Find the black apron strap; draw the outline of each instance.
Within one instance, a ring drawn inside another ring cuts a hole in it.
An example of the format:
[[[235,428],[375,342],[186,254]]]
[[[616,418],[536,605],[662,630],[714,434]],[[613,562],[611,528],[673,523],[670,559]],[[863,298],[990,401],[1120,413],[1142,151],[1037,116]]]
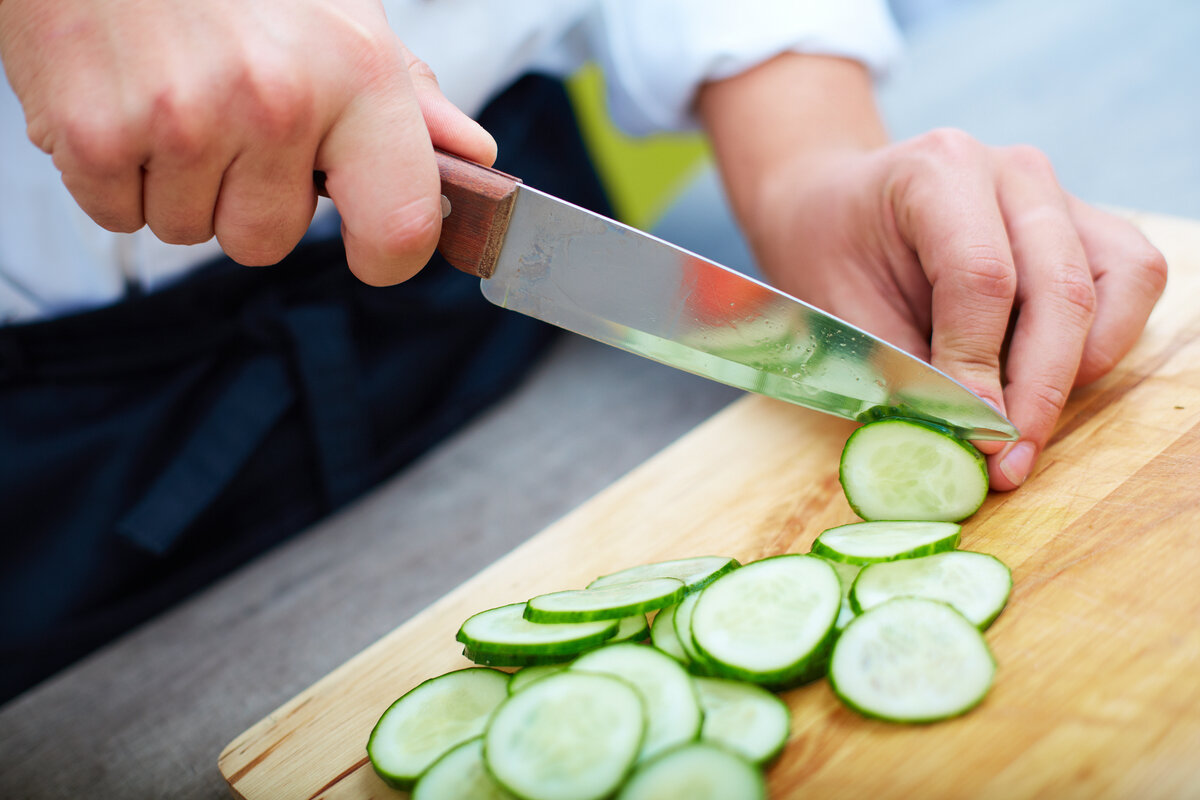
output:
[[[136,505],[116,524],[118,534],[154,555],[165,555],[191,524],[223,491],[295,399],[284,365],[277,356],[263,354],[241,365],[227,387],[166,469]]]
[[[311,305],[290,309],[285,315],[285,324],[293,342],[295,363],[307,419],[316,447],[321,478],[329,508],[337,508],[355,497],[370,485],[372,449],[367,405],[360,378],[358,359],[347,310],[343,305]]]

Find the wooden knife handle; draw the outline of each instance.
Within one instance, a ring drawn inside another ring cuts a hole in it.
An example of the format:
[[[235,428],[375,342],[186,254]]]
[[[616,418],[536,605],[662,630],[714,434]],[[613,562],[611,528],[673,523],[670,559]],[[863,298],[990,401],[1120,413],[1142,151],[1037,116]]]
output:
[[[449,202],[449,211],[443,220],[438,250],[451,265],[465,272],[484,278],[491,278],[511,215],[519,179],[438,150],[436,154],[442,185],[442,194]]]

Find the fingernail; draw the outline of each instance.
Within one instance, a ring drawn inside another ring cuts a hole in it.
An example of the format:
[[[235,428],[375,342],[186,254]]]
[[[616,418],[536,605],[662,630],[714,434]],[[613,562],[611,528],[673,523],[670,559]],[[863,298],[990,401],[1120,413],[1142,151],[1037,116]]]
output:
[[[1019,486],[1025,481],[1032,469],[1035,453],[1035,447],[1031,442],[1021,441],[1012,447],[1002,458],[999,465],[1000,472],[1012,483]]]

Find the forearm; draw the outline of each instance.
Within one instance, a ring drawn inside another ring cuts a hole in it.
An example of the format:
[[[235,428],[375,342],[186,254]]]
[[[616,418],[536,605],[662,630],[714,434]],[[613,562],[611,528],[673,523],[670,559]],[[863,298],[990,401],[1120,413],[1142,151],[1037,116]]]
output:
[[[852,60],[818,55],[784,54],[726,80],[703,85],[697,97],[697,111],[710,138],[735,214],[751,237],[767,179],[785,162],[812,158],[814,169],[840,152],[860,152],[884,145],[889,141],[875,104],[870,75],[864,66]]]

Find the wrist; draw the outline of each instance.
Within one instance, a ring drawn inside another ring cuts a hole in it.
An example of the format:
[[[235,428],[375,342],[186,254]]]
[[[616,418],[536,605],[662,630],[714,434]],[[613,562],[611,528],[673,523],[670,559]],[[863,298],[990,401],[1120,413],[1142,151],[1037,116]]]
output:
[[[733,211],[753,245],[762,222],[772,216],[769,209],[803,191],[805,183],[825,183],[830,170],[837,170],[845,161],[887,144],[887,136],[875,106],[870,76],[865,67],[857,62],[835,57],[789,53],[781,55],[728,79],[703,85],[697,97],[697,111],[711,139],[713,148]]]

